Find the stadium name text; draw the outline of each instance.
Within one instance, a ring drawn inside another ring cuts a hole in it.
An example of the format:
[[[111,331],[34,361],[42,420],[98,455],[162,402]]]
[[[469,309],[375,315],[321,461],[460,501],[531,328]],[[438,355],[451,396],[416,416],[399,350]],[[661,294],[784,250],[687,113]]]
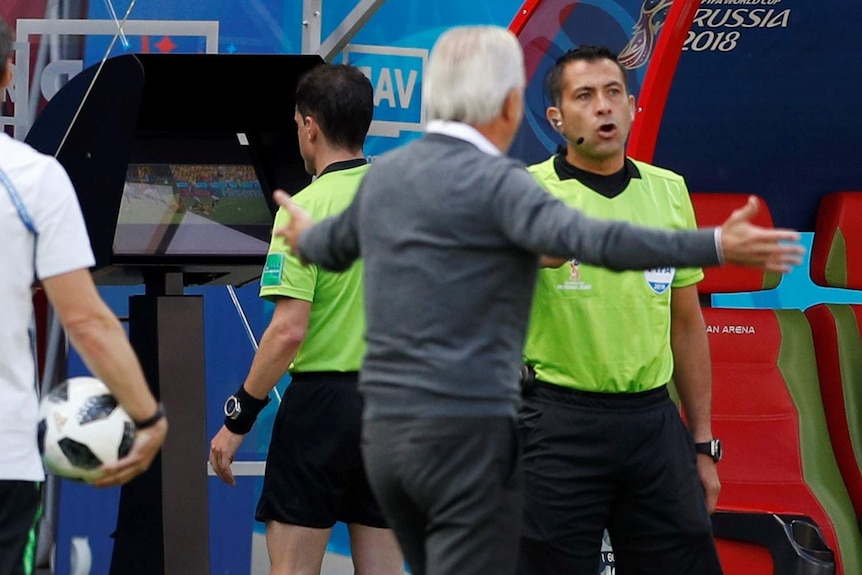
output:
[[[698,52],[711,51],[730,52],[738,47],[742,36],[740,29],[785,29],[789,27],[791,9],[765,8],[699,8],[696,14],[682,50]],[[760,5],[773,0],[759,0]],[[704,0],[704,4],[709,4],[709,0]],[[747,0],[751,4],[755,0]],[[725,5],[731,0],[725,0]]]
[[[706,328],[707,333],[722,334],[754,334],[756,333],[754,325],[707,325]]]

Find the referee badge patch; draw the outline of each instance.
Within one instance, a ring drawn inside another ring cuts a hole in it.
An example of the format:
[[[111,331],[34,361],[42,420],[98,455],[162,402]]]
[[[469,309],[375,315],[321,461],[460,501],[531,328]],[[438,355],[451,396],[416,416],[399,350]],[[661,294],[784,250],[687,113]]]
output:
[[[675,268],[671,267],[666,267],[662,268],[655,268],[644,272],[645,279],[650,287],[656,294],[660,295],[667,291],[671,284],[675,275]]]
[[[261,286],[275,286],[280,285],[284,262],[285,254],[268,254],[261,278]]]

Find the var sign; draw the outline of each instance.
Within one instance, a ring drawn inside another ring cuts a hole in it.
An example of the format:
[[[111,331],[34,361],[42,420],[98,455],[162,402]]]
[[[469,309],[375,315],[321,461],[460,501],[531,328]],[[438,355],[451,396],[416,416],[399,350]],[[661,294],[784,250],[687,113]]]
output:
[[[348,45],[343,52],[343,61],[359,68],[370,80],[374,89],[374,120],[368,135],[397,137],[402,131],[420,131],[424,128],[425,111],[421,93],[423,71],[428,59],[428,50],[422,49],[360,45]]]

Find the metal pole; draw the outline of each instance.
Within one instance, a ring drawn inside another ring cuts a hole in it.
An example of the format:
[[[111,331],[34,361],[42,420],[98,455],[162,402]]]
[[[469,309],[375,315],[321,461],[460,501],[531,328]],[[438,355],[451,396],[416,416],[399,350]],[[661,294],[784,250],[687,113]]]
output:
[[[301,45],[303,54],[313,54],[318,52],[321,42],[321,28],[322,0],[303,0],[302,33],[302,41]]]
[[[355,36],[359,31],[385,2],[385,0],[360,0],[351,11],[324,41],[321,40],[322,36],[321,22],[322,18],[322,0],[303,0],[302,41],[302,54],[320,54],[326,62],[331,62],[334,58]]]
[[[319,46],[317,51],[326,62],[331,62],[355,36],[359,31],[385,2],[385,0],[361,0],[328,37]]]

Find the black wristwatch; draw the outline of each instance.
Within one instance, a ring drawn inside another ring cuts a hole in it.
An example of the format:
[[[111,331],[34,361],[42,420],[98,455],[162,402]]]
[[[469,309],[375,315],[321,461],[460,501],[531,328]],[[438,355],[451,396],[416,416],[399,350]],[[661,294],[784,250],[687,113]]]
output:
[[[234,395],[230,395],[226,400],[224,404],[224,413],[226,417],[236,421],[242,412],[242,406],[239,399]]]
[[[719,439],[714,439],[709,442],[695,443],[695,447],[696,453],[710,456],[716,464],[722,459],[722,447]]]
[[[255,398],[246,391],[242,385],[238,390],[227,398],[224,404],[224,412],[225,416],[224,425],[229,431],[239,434],[245,434],[249,432],[254,424],[261,410],[266,407],[270,401],[269,395],[262,399]]]

